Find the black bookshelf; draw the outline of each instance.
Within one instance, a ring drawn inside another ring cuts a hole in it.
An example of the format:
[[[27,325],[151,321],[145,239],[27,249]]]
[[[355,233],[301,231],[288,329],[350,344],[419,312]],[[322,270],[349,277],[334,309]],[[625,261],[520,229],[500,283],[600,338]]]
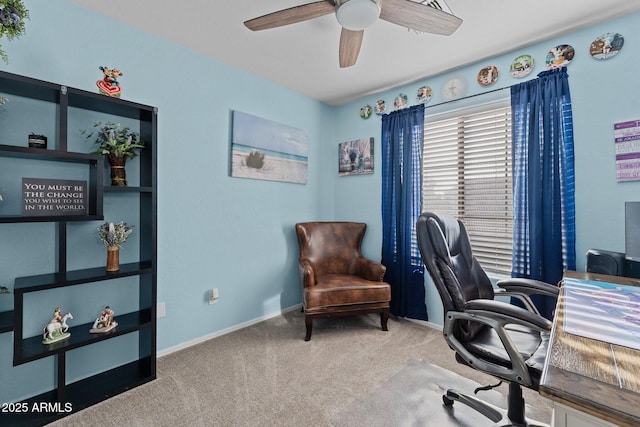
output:
[[[0,93],[55,104],[56,135],[48,149],[25,147],[7,140],[0,128],[0,157],[26,159],[30,168],[37,171],[39,162],[62,162],[73,163],[89,169],[87,213],[78,215],[30,216],[10,212],[0,215],[0,231],[4,224],[47,222],[55,224],[56,270],[49,273],[15,278],[13,292],[14,310],[0,312],[0,333],[13,332],[13,365],[16,366],[51,357],[55,360],[57,384],[52,390],[12,403],[13,407],[27,410],[0,413],[0,425],[33,426],[43,425],[152,380],[156,378],[157,222],[157,174],[156,169],[157,147],[157,108],[5,72],[0,71]],[[107,282],[124,277],[133,277],[138,284],[131,287],[132,297],[139,301],[137,310],[115,316],[118,326],[105,334],[89,334],[92,323],[70,326],[71,337],[49,345],[42,344],[42,336],[24,337],[23,320],[27,311],[25,295],[53,289]],[[69,151],[67,142],[69,107],[83,110],[90,115],[106,114],[136,120],[139,124],[140,139],[146,143],[137,160],[139,164],[139,186],[127,187],[112,187],[107,184],[103,156]],[[104,220],[103,207],[109,203],[135,203],[141,222],[135,226],[140,239],[138,261],[121,264],[119,272],[107,273],[104,265],[68,270],[67,265],[68,222]],[[137,334],[138,359],[71,383],[66,382],[67,352],[129,334]],[[118,197],[119,194],[139,194],[136,198]],[[46,405],[46,411],[38,411],[38,405]],[[49,120],[53,117],[40,117]]]
[[[109,398],[151,381],[155,378],[155,363],[150,355],[134,361],[67,385],[63,395],[56,390],[51,390],[17,403],[24,412],[4,413],[1,419],[3,427],[19,427],[42,426],[98,403]]]
[[[0,333],[9,332],[13,330],[13,321],[14,313],[11,309],[11,311],[8,311],[0,312]]]

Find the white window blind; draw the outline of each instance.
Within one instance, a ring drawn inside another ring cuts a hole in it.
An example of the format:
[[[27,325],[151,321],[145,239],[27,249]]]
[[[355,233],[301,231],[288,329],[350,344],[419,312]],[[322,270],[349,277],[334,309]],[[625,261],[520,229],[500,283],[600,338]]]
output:
[[[512,237],[513,223],[512,194],[511,107],[498,107],[494,105],[485,111],[469,113],[459,112],[455,117],[425,122],[424,134],[422,203],[424,211],[448,213],[460,219],[466,226],[475,256],[486,271],[509,274],[511,270]]]

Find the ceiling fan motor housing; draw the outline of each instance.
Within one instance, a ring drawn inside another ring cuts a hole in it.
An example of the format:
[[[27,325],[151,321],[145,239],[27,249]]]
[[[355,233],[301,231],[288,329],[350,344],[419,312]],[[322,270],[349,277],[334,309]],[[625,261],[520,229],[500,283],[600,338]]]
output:
[[[336,0],[336,18],[342,27],[354,31],[359,31],[369,27],[379,18],[381,10],[380,5],[380,0]]]

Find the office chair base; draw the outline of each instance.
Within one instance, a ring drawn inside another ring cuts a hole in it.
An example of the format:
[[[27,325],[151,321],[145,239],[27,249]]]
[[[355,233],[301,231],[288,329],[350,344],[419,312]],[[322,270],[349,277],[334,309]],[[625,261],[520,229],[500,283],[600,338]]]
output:
[[[453,389],[449,389],[443,397],[443,402],[446,407],[451,406],[457,401],[475,410],[495,423],[495,427],[506,427],[510,426],[517,427],[550,427],[547,424],[525,418],[522,422],[515,422],[508,418],[508,411],[472,396],[465,395]]]

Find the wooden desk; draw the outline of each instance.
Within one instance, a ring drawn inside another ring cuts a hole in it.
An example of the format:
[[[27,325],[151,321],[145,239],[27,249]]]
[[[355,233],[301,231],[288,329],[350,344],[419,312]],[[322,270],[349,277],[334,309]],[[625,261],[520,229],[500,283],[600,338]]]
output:
[[[578,411],[621,426],[640,426],[640,351],[634,349],[566,333],[563,329],[564,317],[564,291],[561,291],[552,329],[551,341],[539,389],[541,395],[560,404]],[[636,286],[640,286],[640,280],[588,273],[566,272],[565,277]],[[560,425],[568,425],[571,423],[561,422]],[[585,425],[578,423],[574,425]]]

